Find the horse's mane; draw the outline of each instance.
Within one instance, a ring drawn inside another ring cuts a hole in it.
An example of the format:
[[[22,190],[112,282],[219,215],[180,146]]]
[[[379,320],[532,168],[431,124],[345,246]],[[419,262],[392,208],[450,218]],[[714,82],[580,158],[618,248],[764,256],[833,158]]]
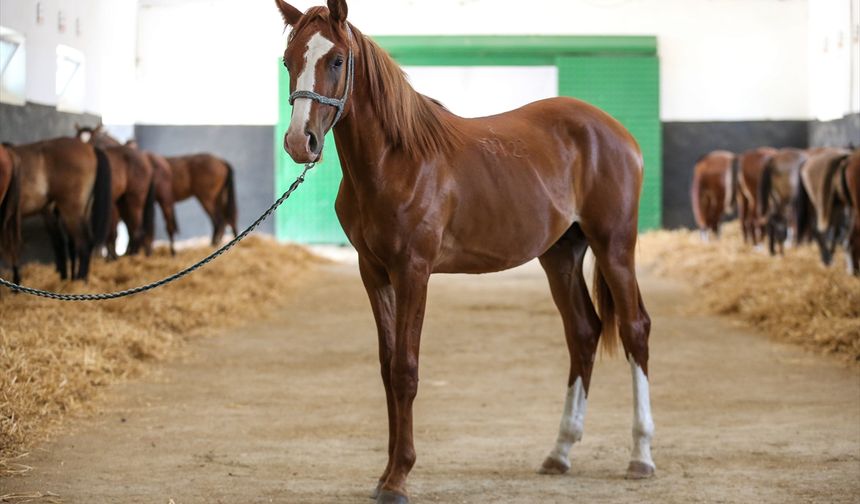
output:
[[[455,116],[440,103],[415,91],[403,71],[388,53],[350,24],[354,42],[358,49],[356,56],[356,75],[365,78],[370,101],[380,121],[384,134],[390,143],[402,149],[411,157],[428,157],[452,151],[461,144],[460,136],[453,120]],[[314,20],[322,19],[328,23],[328,9],[321,7],[310,8],[291,32],[296,33]],[[342,31],[337,34],[345,39],[349,36]]]

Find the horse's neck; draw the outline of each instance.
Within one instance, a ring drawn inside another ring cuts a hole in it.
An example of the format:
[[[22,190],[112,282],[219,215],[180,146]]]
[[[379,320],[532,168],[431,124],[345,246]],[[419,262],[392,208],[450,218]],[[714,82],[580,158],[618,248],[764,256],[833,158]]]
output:
[[[373,108],[364,97],[356,93],[350,98],[354,100],[350,113],[346,114],[334,128],[334,135],[344,177],[358,190],[369,189],[380,182],[379,172],[382,168],[380,164],[384,151],[388,148],[380,121]]]

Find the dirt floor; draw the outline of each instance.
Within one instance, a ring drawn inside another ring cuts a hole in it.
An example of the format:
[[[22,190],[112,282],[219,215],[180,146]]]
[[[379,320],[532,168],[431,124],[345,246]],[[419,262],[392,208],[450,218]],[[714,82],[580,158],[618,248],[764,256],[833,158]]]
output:
[[[422,367],[415,425],[418,461],[410,479],[413,502],[467,503],[638,502],[681,503],[844,503],[860,501],[860,370],[791,346],[777,343],[722,319],[687,315],[684,306],[691,293],[683,286],[648,275],[642,277],[643,291],[653,319],[651,371],[657,477],[640,483],[623,480],[631,443],[632,402],[629,367],[619,358],[601,360],[595,369],[583,442],[574,447],[572,473],[562,476],[540,476],[535,471],[554,442],[566,386],[567,360],[560,323],[540,268],[532,264],[508,273],[484,276],[434,276],[422,346]],[[0,481],[0,494],[48,495],[32,502],[99,503],[364,503],[385,463],[386,421],[372,317],[354,264],[320,265],[317,279],[269,322],[196,343],[192,354],[143,380],[113,388],[98,418],[72,421],[68,432],[19,461],[34,468],[25,475]]]

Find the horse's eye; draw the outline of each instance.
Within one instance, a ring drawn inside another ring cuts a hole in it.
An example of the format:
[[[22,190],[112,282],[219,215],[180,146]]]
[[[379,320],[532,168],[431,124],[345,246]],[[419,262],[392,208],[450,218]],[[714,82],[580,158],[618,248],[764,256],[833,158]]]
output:
[[[343,59],[339,57],[333,62],[333,66],[336,68],[341,67],[343,63]]]

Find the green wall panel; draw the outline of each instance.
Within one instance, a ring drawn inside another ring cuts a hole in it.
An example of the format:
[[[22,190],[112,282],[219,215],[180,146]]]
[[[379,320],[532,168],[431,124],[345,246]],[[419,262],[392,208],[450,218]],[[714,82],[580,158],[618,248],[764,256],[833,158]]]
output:
[[[599,107],[620,121],[636,139],[642,151],[645,167],[643,187],[640,204],[639,226],[643,230],[658,228],[661,222],[662,140],[659,112],[659,62],[657,56],[590,56],[559,57],[556,61],[559,79],[559,94],[578,98]]]
[[[518,36],[502,37],[482,36],[466,37],[382,36],[374,39],[403,65],[458,66],[556,65],[559,71],[559,95],[576,97],[602,108],[622,122],[636,138],[642,149],[645,162],[645,177],[640,208],[640,229],[658,228],[661,221],[662,145],[659,115],[659,65],[655,37],[632,37]],[[326,139],[322,161],[309,175],[307,181],[276,214],[276,234],[277,238],[306,243],[346,244],[347,240],[334,213],[334,202],[342,176],[333,139],[330,133]],[[289,91],[289,76],[279,60],[280,115],[275,137],[276,181],[276,196],[280,196],[301,170],[284,151],[282,142],[290,120]]]

